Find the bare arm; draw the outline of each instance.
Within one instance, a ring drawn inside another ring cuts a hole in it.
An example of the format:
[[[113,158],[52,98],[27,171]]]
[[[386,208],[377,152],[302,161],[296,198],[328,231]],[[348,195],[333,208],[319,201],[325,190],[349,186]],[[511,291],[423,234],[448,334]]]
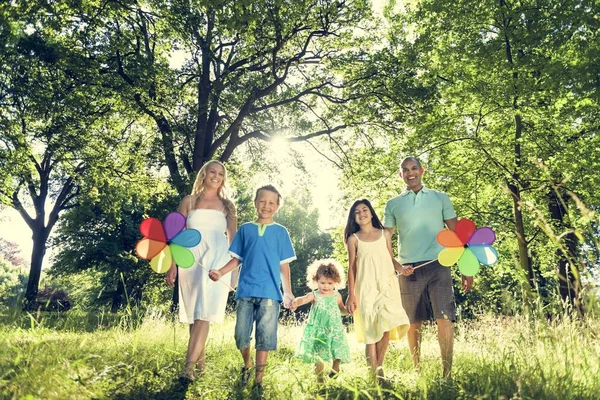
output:
[[[228,241],[228,246],[229,244],[230,246],[234,236],[237,231],[237,216],[234,214],[228,214],[226,217],[227,224],[227,228],[226,229]]]
[[[284,263],[280,265],[280,270],[282,278],[282,284],[284,292],[284,307],[289,308],[294,300],[294,296],[292,292],[291,285],[291,277],[289,263]]]
[[[393,264],[396,271],[402,275],[409,275],[413,273],[413,266],[404,266],[397,261],[394,257],[392,247],[391,238],[391,234],[387,229],[384,233],[386,240],[386,245]]]
[[[299,307],[306,304],[311,303],[314,301],[314,294],[311,292],[305,295],[294,299],[294,300],[291,305],[290,310],[294,310]]]
[[[209,272],[209,276],[211,280],[215,281],[219,280],[222,276],[228,273],[232,270],[238,267],[240,263],[241,263],[239,259],[235,258],[231,258],[231,260],[223,267],[218,270],[212,270]]]
[[[228,244],[230,246],[237,231],[237,217],[235,211],[235,206],[231,202],[233,209],[233,213],[228,213],[226,217],[227,228],[226,229]],[[232,271],[231,276],[230,285],[232,289],[237,287],[239,279],[239,270],[236,268]]]
[[[444,220],[445,225],[447,226],[449,230],[454,231],[455,229],[456,224],[458,220],[457,217],[446,220]]]
[[[347,311],[351,314],[355,311],[358,306],[358,301],[355,292],[355,279],[357,270],[356,267],[356,262],[357,240],[355,236],[349,236],[347,243],[347,247],[349,264],[348,271],[348,295],[346,303],[346,307]]]
[[[337,303],[339,308],[342,315],[348,315],[348,313],[344,304],[343,301],[342,297],[340,293],[337,293]]]

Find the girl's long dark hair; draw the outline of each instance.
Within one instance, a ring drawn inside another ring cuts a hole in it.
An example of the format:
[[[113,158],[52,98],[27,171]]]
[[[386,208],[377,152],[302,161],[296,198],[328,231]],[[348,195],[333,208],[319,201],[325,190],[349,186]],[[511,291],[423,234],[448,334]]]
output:
[[[354,202],[350,208],[349,212],[346,226],[344,232],[344,241],[347,242],[348,238],[353,234],[360,230],[360,226],[356,223],[355,210],[358,205],[362,204],[366,205],[369,209],[372,215],[372,224],[374,228],[381,229],[385,229],[373,208],[369,200],[365,199],[359,199]]]

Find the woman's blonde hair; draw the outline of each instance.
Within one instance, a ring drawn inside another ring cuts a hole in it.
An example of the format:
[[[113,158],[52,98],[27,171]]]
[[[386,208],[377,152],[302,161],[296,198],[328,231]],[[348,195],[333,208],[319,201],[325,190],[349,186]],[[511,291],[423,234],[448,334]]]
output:
[[[212,165],[218,165],[223,168],[224,174],[222,183],[218,190],[218,197],[222,200],[227,215],[235,216],[236,214],[234,205],[229,194],[230,193],[227,176],[227,170],[223,163],[216,160],[210,160],[201,167],[196,176],[191,194],[194,198],[194,205],[197,200],[203,196],[205,187],[204,185],[204,181],[207,175],[207,169]]]
[[[318,289],[318,279],[322,276],[331,279],[336,283],[335,288],[339,290],[344,288],[346,284],[345,279],[345,273],[343,268],[335,259],[322,259],[314,262],[307,268],[306,277],[307,285],[310,289],[314,290]]]

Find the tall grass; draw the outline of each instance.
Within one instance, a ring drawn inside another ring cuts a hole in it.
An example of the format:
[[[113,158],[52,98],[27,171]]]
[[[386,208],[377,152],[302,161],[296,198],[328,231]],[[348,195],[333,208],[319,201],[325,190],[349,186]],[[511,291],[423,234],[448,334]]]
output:
[[[265,399],[329,398],[334,399],[427,398],[434,399],[475,398],[486,399],[513,398],[536,399],[591,399],[600,397],[600,324],[598,320],[574,321],[566,319],[552,322],[518,317],[505,319],[483,316],[478,319],[457,324],[453,376],[452,380],[441,379],[441,366],[435,328],[431,326],[424,328],[422,366],[419,374],[413,371],[405,339],[391,346],[385,366],[388,383],[378,386],[370,379],[363,354],[363,346],[356,343],[352,334],[348,335],[352,350],[352,363],[342,366],[342,373],[337,380],[328,380],[321,386],[315,381],[312,367],[296,360],[292,355],[303,328],[290,323],[280,326],[278,351],[271,353],[265,378]],[[224,324],[211,326],[206,371],[192,385],[182,385],[177,379],[184,357],[187,340],[187,327],[157,315],[139,318],[132,312],[118,317],[107,315],[62,314],[14,315],[3,318],[0,328],[0,398],[81,399],[237,399],[250,398],[249,388],[240,387],[238,377],[241,360],[233,341],[233,321],[230,316]]]

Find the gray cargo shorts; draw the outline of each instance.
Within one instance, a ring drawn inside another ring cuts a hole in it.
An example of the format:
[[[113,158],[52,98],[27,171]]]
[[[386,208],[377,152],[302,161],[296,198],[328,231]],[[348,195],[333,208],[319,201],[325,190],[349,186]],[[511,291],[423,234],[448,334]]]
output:
[[[450,268],[442,266],[436,261],[415,270],[413,274],[409,276],[399,276],[399,280],[402,302],[404,308],[409,318],[411,324],[422,321],[429,320],[431,315],[436,319],[444,319],[455,322],[456,318],[452,277]],[[428,261],[422,261],[404,265],[418,266]]]

